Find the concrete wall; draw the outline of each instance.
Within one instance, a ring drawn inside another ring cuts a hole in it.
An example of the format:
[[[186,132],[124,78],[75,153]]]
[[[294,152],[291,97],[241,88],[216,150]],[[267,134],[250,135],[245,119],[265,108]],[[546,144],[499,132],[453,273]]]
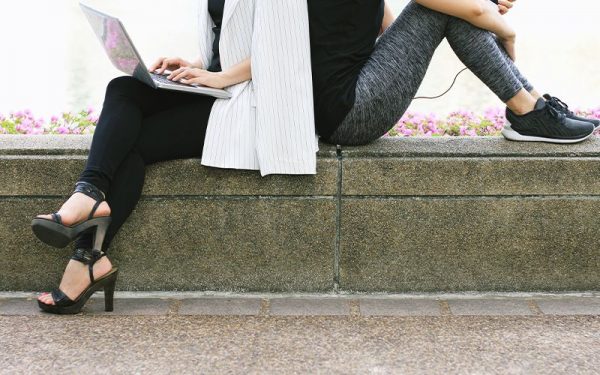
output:
[[[128,290],[192,290],[297,292],[530,291],[600,290],[600,139],[573,146],[517,144],[498,138],[456,138],[448,139],[385,139],[366,147],[337,149],[322,144],[317,176],[273,176],[261,179],[255,172],[217,170],[202,167],[198,160],[180,160],[149,166],[143,198],[111,247],[111,257],[121,270],[118,288]],[[55,210],[69,193],[84,164],[91,138],[84,136],[0,136],[0,290],[41,290],[55,285],[71,249],[57,250],[40,243],[32,234],[28,224],[36,214]]]

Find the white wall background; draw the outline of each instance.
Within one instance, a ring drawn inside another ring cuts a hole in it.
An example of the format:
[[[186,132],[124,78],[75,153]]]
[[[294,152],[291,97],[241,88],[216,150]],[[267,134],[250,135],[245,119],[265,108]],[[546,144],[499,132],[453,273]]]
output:
[[[76,0],[1,0],[0,5],[0,68],[5,74],[0,85],[0,113],[29,108],[42,115],[56,114],[64,110],[77,110],[89,106],[101,107],[105,85],[111,78],[119,75],[106,58],[95,37],[80,11]],[[507,17],[518,31],[518,66],[542,92],[549,91],[575,106],[587,107],[600,106],[600,40],[598,29],[600,4],[590,0],[518,0],[514,9]],[[90,4],[119,16],[123,20],[144,58],[149,62],[160,55],[177,55],[193,59],[197,53],[196,0],[172,0],[165,2],[142,0],[86,0]],[[415,101],[411,109],[443,113],[460,108],[468,108],[478,111],[490,106],[499,105],[498,101],[471,73],[463,73],[453,91],[442,99],[431,101]],[[445,42],[437,51],[429,72],[419,92],[420,95],[434,95],[444,91],[462,65]],[[389,0],[398,14],[408,0]]]

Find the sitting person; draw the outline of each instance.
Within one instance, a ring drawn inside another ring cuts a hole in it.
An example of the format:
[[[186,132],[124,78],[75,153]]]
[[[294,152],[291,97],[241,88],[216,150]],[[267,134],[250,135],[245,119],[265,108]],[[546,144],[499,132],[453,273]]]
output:
[[[513,0],[500,0],[498,4],[487,0],[412,0],[396,20],[385,0],[308,0],[311,40],[316,127],[321,139],[329,143],[341,145],[363,145],[382,137],[394,126],[408,108],[426,73],[435,50],[445,38],[463,63],[507,105],[506,116],[510,123],[501,132],[507,139],[517,141],[540,141],[556,143],[575,143],[589,138],[600,124],[599,120],[576,117],[563,102],[549,95],[541,96],[515,66],[515,32],[502,17],[512,6]]]

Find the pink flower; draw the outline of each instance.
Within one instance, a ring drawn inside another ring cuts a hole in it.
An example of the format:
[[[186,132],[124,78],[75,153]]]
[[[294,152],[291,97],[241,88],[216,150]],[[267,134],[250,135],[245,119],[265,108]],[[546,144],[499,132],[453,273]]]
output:
[[[39,128],[32,128],[25,134],[30,135],[40,135],[44,133],[43,129]]]
[[[64,126],[60,126],[55,130],[60,134],[69,134],[70,130],[66,127]]]
[[[57,123],[59,120],[59,118],[55,115],[53,115],[50,120],[51,123]]]
[[[88,115],[94,112],[94,111],[93,107],[89,106],[86,111]]]

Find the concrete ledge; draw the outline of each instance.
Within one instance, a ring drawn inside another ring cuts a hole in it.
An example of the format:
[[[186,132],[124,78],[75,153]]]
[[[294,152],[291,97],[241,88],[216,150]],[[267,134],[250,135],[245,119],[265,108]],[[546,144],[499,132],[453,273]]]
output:
[[[250,292],[321,292],[344,291],[373,292],[532,291],[600,290],[600,235],[597,220],[600,209],[600,140],[596,139],[573,146],[510,143],[500,138],[454,138],[434,139],[384,139],[368,146],[341,149],[321,144],[317,176],[273,176],[262,178],[255,172],[218,170],[202,167],[198,160],[179,160],[149,166],[142,200],[112,245],[112,257],[122,271],[118,286],[123,290],[204,290]],[[56,209],[70,191],[85,162],[90,136],[0,136],[0,258],[0,290],[40,290],[55,285],[70,249],[54,250],[38,242],[30,231],[29,222],[36,214]]]

